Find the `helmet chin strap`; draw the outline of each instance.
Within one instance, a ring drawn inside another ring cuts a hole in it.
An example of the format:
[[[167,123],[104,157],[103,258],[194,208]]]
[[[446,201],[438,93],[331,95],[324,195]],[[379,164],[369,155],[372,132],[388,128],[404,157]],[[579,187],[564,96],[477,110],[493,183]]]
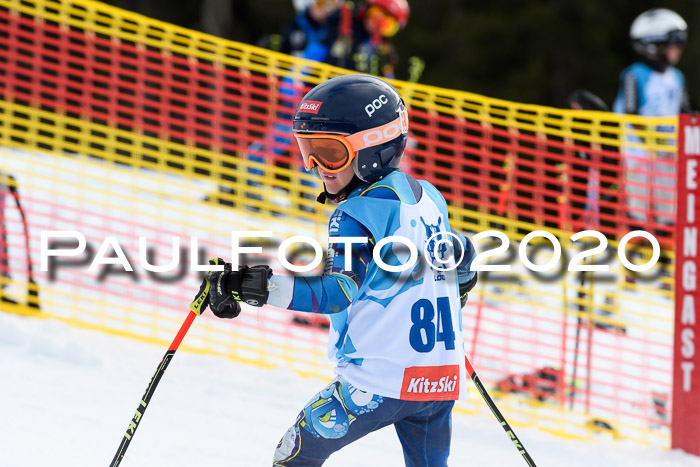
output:
[[[355,174],[350,182],[341,190],[337,194],[332,194],[327,191],[324,184],[324,191],[318,195],[317,200],[320,204],[325,204],[327,200],[330,200],[333,204],[337,204],[345,200],[350,193],[362,182]]]

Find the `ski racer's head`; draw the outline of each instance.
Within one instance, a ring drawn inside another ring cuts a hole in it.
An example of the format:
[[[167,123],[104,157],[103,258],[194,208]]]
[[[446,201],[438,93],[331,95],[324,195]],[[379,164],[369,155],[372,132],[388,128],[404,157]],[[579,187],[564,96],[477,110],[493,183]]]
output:
[[[372,183],[382,178],[397,168],[403,155],[407,140],[408,116],[403,100],[395,89],[385,81],[374,76],[353,74],[334,78],[316,86],[304,96],[295,113],[293,124],[293,130],[301,152],[305,168],[312,171],[324,184],[326,195],[336,202],[342,201],[360,182]]]
[[[410,9],[407,0],[368,0],[363,15],[363,21],[366,31],[372,36],[377,35],[384,38],[390,38],[406,26],[410,15]]]
[[[662,65],[676,65],[680,60],[687,37],[687,25],[683,18],[673,11],[661,7],[643,12],[633,22],[630,29],[630,36],[634,50],[641,55],[652,61],[658,62]]]

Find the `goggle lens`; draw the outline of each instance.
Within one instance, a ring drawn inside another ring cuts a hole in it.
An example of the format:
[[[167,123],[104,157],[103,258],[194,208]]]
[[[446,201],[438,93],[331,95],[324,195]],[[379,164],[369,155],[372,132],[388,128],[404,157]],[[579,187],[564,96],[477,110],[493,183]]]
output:
[[[309,171],[313,166],[317,165],[329,172],[338,172],[346,168],[350,163],[354,154],[348,146],[344,142],[340,140],[341,136],[336,139],[327,135],[297,134],[296,137],[302,156],[305,168]]]

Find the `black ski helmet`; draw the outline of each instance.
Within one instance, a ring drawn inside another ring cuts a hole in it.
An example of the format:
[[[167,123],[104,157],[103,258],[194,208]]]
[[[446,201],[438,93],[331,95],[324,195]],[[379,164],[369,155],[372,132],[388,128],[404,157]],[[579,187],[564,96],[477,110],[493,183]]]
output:
[[[407,140],[408,122],[405,105],[398,92],[386,81],[371,75],[351,74],[330,79],[316,86],[304,96],[296,110],[293,123],[293,132],[298,133],[326,133],[342,135],[350,135],[367,130],[377,129],[390,123],[401,117],[400,131],[396,137],[380,144],[357,151],[352,163],[355,175],[362,181],[370,183],[380,179],[397,168],[403,155]],[[316,176],[320,178],[316,167],[312,170]],[[395,130],[388,134],[393,135]]]

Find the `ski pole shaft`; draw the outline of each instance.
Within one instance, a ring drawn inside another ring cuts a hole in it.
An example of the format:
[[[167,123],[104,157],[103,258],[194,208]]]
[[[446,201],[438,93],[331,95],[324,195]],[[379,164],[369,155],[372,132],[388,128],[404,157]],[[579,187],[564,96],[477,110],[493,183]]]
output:
[[[135,433],[139,423],[162,376],[191,325],[198,313],[191,310],[164,356],[150,382],[131,420],[118,449],[113,459],[110,464],[110,467],[116,467],[120,464],[131,441]]]
[[[132,418],[115,455],[110,464],[110,467],[116,467],[120,464],[142,418],[153,394],[160,380],[190,327],[195,318],[203,313],[208,305],[208,295],[211,287],[207,276],[205,276],[199,291],[194,301],[190,304],[189,308],[190,312],[178,332],[160,363],[147,388]],[[209,260],[209,264],[216,265],[224,260],[214,259]]]
[[[515,433],[490,396],[467,357],[465,356],[465,360],[467,371],[482,397],[496,418],[509,436],[513,443],[530,467],[536,467],[536,464],[518,438]]]
[[[12,175],[8,175],[9,183],[9,189],[14,199],[22,221],[25,235],[26,256],[28,273],[27,305],[30,307],[40,309],[38,293],[39,295],[39,289],[34,277],[31,257],[29,235],[27,218],[21,203],[16,180]]]

